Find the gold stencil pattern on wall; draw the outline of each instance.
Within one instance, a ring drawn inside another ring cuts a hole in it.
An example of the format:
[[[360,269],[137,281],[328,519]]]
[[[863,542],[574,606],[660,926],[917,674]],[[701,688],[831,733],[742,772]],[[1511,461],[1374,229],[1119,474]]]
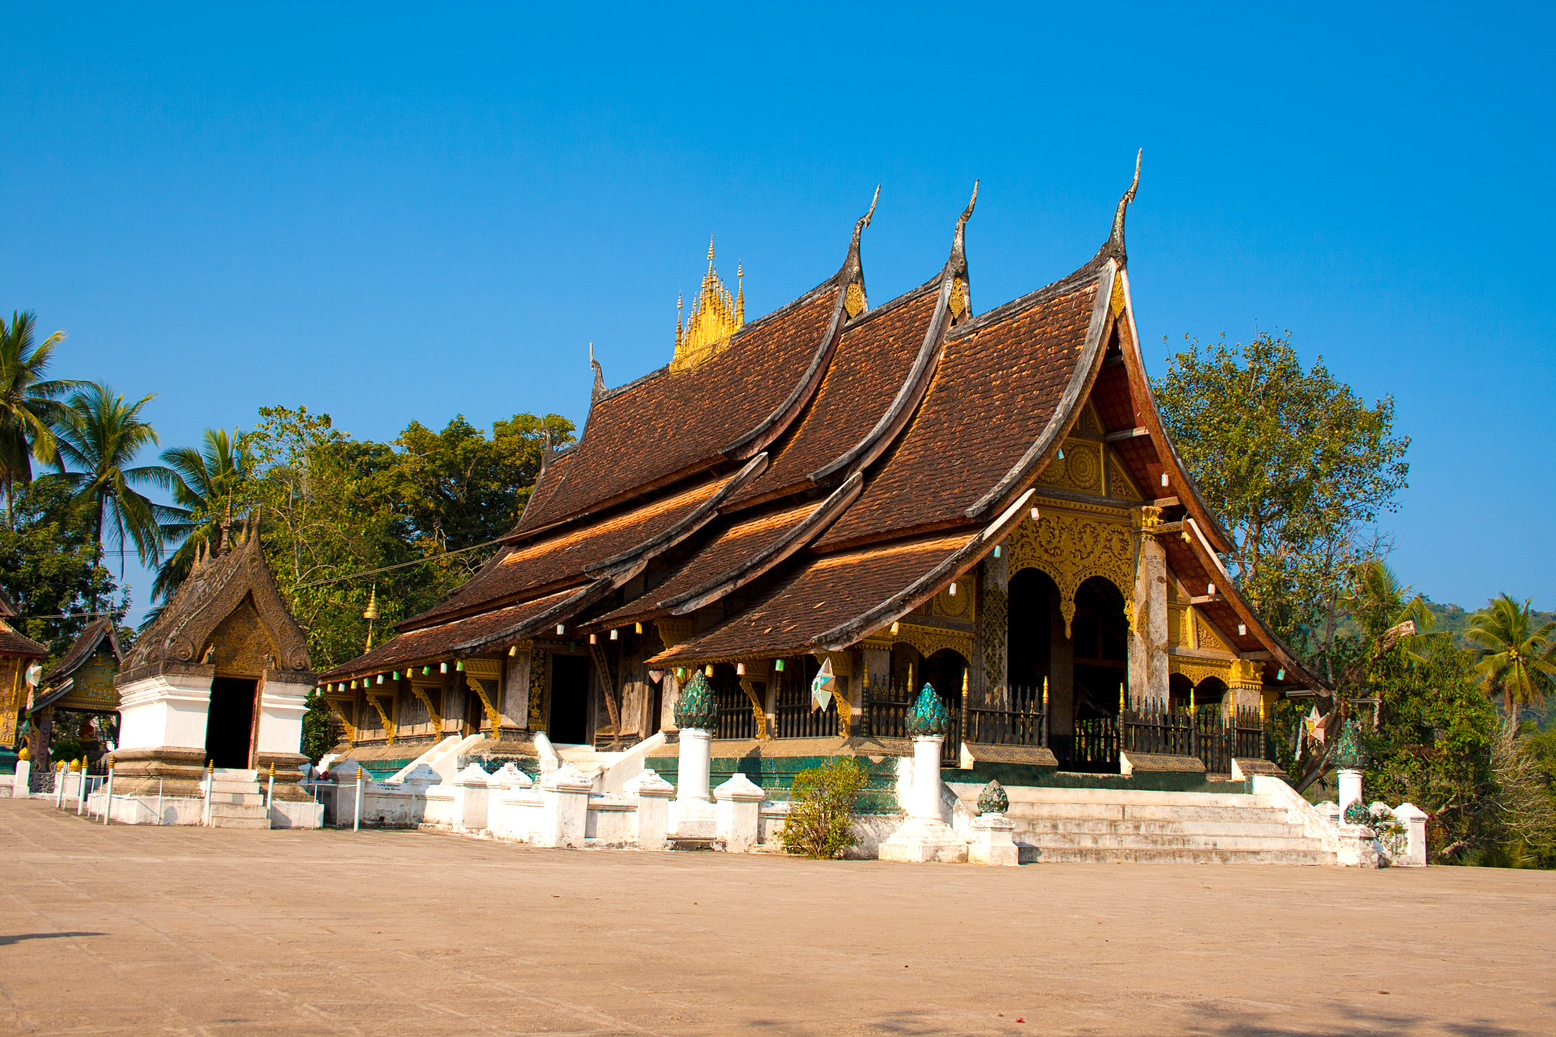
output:
[[[1010,536],[1010,571],[1012,575],[1024,568],[1033,568],[1048,574],[1058,586],[1067,637],[1076,611],[1075,596],[1081,584],[1096,575],[1112,582],[1125,599],[1125,613],[1133,630],[1134,553],[1131,531],[1127,525],[1102,522],[1087,517],[1047,510],[1036,523],[1024,518]]]

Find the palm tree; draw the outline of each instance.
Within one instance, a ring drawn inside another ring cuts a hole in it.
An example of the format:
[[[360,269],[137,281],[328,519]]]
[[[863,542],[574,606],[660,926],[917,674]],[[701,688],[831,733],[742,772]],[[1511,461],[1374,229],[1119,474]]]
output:
[[[1422,594],[1412,594],[1413,587],[1401,584],[1393,570],[1381,558],[1370,558],[1353,566],[1351,570],[1351,591],[1342,600],[1346,603],[1348,612],[1369,638],[1392,644],[1401,640],[1405,644],[1407,657],[1413,662],[1421,662],[1423,657],[1413,650],[1413,646],[1424,643],[1436,621]],[[1399,628],[1408,621],[1414,624],[1414,632],[1409,634]]]
[[[57,331],[40,343],[34,345],[35,313],[14,312],[9,324],[0,318],[0,482],[4,486],[7,526],[11,525],[16,485],[31,482],[33,459],[45,464],[55,462],[57,455],[52,427],[63,410],[57,398],[81,385],[74,380],[46,380],[43,376],[55,348],[64,340],[65,332]]]
[[[1521,607],[1504,592],[1472,617],[1467,633],[1469,639],[1482,646],[1483,652],[1477,667],[1482,675],[1482,682],[1488,694],[1501,693],[1505,712],[1515,721],[1519,704],[1542,703],[1544,694],[1553,688],[1552,674],[1556,674],[1556,658],[1553,654],[1552,632],[1556,630],[1556,620],[1532,630],[1532,599],[1527,599]]]
[[[128,467],[144,447],[160,442],[153,427],[139,416],[140,409],[155,396],[151,394],[129,405],[107,385],[92,382],[72,394],[55,430],[61,473],[56,476],[75,490],[71,506],[93,508],[97,564],[101,566],[106,532],[121,550],[121,579],[124,570],[122,548],[127,540],[133,544],[143,564],[152,565],[160,558],[162,543],[160,521],[173,518],[172,510],[150,500],[135,488],[150,485],[168,489],[175,474],[163,466]]]
[[[171,487],[175,508],[169,509],[171,517],[163,522],[161,532],[165,541],[183,540],[178,549],[162,563],[152,589],[153,599],[166,600],[189,573],[201,544],[208,550],[218,549],[234,512],[244,510],[247,486],[255,461],[246,439],[235,430],[230,436],[225,429],[206,429],[203,434],[202,448],[182,447],[166,449],[160,457],[174,472]]]

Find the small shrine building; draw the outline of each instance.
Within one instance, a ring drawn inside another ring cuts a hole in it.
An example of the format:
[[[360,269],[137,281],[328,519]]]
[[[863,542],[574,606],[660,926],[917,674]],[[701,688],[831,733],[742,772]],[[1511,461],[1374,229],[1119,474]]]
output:
[[[525,512],[494,557],[441,605],[397,624],[398,636],[320,677],[345,734],[340,750],[377,773],[390,773],[447,735],[484,739],[470,754],[523,757],[535,731],[556,744],[622,747],[674,728],[673,709],[690,672],[702,669],[719,704],[713,753],[741,754],[791,738],[840,745],[855,737],[898,737],[914,690],[928,681],[951,713],[953,755],[999,744],[1009,760],[1048,758],[1075,770],[1093,765],[1090,732],[1124,707],[1216,706],[1255,712],[1274,696],[1310,694],[1321,687],[1241,595],[1218,559],[1232,544],[1176,453],[1151,396],[1133,313],[1124,230],[1132,183],[1098,252],[1058,281],[978,312],[963,235],[978,193],[954,224],[946,263],[897,299],[871,305],[860,248],[874,208],[857,221],[837,271],[788,304],[749,322],[710,263],[688,319],[678,318],[670,364],[613,389],[596,361],[590,415],[575,446],[550,452]],[[813,708],[810,683],[823,664],[837,677],[827,710]]]

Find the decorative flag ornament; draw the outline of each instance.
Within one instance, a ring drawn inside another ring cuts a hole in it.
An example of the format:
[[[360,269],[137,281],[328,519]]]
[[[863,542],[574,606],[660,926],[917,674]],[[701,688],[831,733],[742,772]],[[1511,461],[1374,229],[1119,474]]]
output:
[[[811,692],[813,711],[818,710],[824,711],[830,705],[835,684],[835,678],[830,657],[827,657],[823,662],[811,686]]]
[[[1321,722],[1321,717],[1315,705],[1311,710],[1307,722],[1307,728],[1309,736],[1321,744],[1325,743],[1325,732]]]
[[[36,687],[41,682],[42,667],[36,660],[27,667],[25,679],[27,684],[32,687]]]

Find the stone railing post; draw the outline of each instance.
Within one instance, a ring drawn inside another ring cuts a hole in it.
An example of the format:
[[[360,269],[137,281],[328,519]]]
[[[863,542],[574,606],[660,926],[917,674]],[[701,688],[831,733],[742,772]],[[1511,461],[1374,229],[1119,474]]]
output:
[[[15,765],[12,789],[12,798],[26,798],[30,796],[30,783],[31,761],[24,747]]]
[[[653,769],[646,767],[641,773],[628,781],[625,787],[626,792],[637,797],[637,807],[635,814],[635,837],[638,848],[646,850],[662,850],[667,848],[670,829],[669,818],[670,799],[675,795],[676,789]]]
[[[1395,817],[1406,828],[1407,847],[1404,856],[1393,861],[1394,866],[1423,867],[1428,865],[1426,826],[1428,815],[1423,811],[1409,803],[1403,803],[1392,811]]]
[[[454,816],[456,825],[466,830],[475,831],[485,830],[488,822],[488,783],[490,775],[476,762],[472,762],[454,777]]]
[[[544,777],[541,786],[545,806],[543,828],[540,837],[541,845],[575,848],[582,846],[585,840],[589,795],[593,786],[593,779],[581,773],[569,763],[564,762],[562,766]]]
[[[715,791],[717,819],[716,830],[718,838],[723,841],[727,852],[745,852],[757,843],[760,807],[764,797],[764,791],[741,773],[736,772],[733,777],[719,786]]]
[[[677,789],[672,829],[681,837],[706,837],[714,834],[714,812],[709,791],[710,779],[712,731],[716,723],[718,706],[702,672],[698,669],[687,682],[674,709],[674,718],[679,730]]]
[[[978,797],[977,806],[979,813],[970,824],[972,836],[968,851],[968,863],[1001,866],[1013,866],[1019,864],[1019,854],[1013,836],[1014,824],[1005,816],[1009,806],[1008,795],[997,781],[991,780]]]

